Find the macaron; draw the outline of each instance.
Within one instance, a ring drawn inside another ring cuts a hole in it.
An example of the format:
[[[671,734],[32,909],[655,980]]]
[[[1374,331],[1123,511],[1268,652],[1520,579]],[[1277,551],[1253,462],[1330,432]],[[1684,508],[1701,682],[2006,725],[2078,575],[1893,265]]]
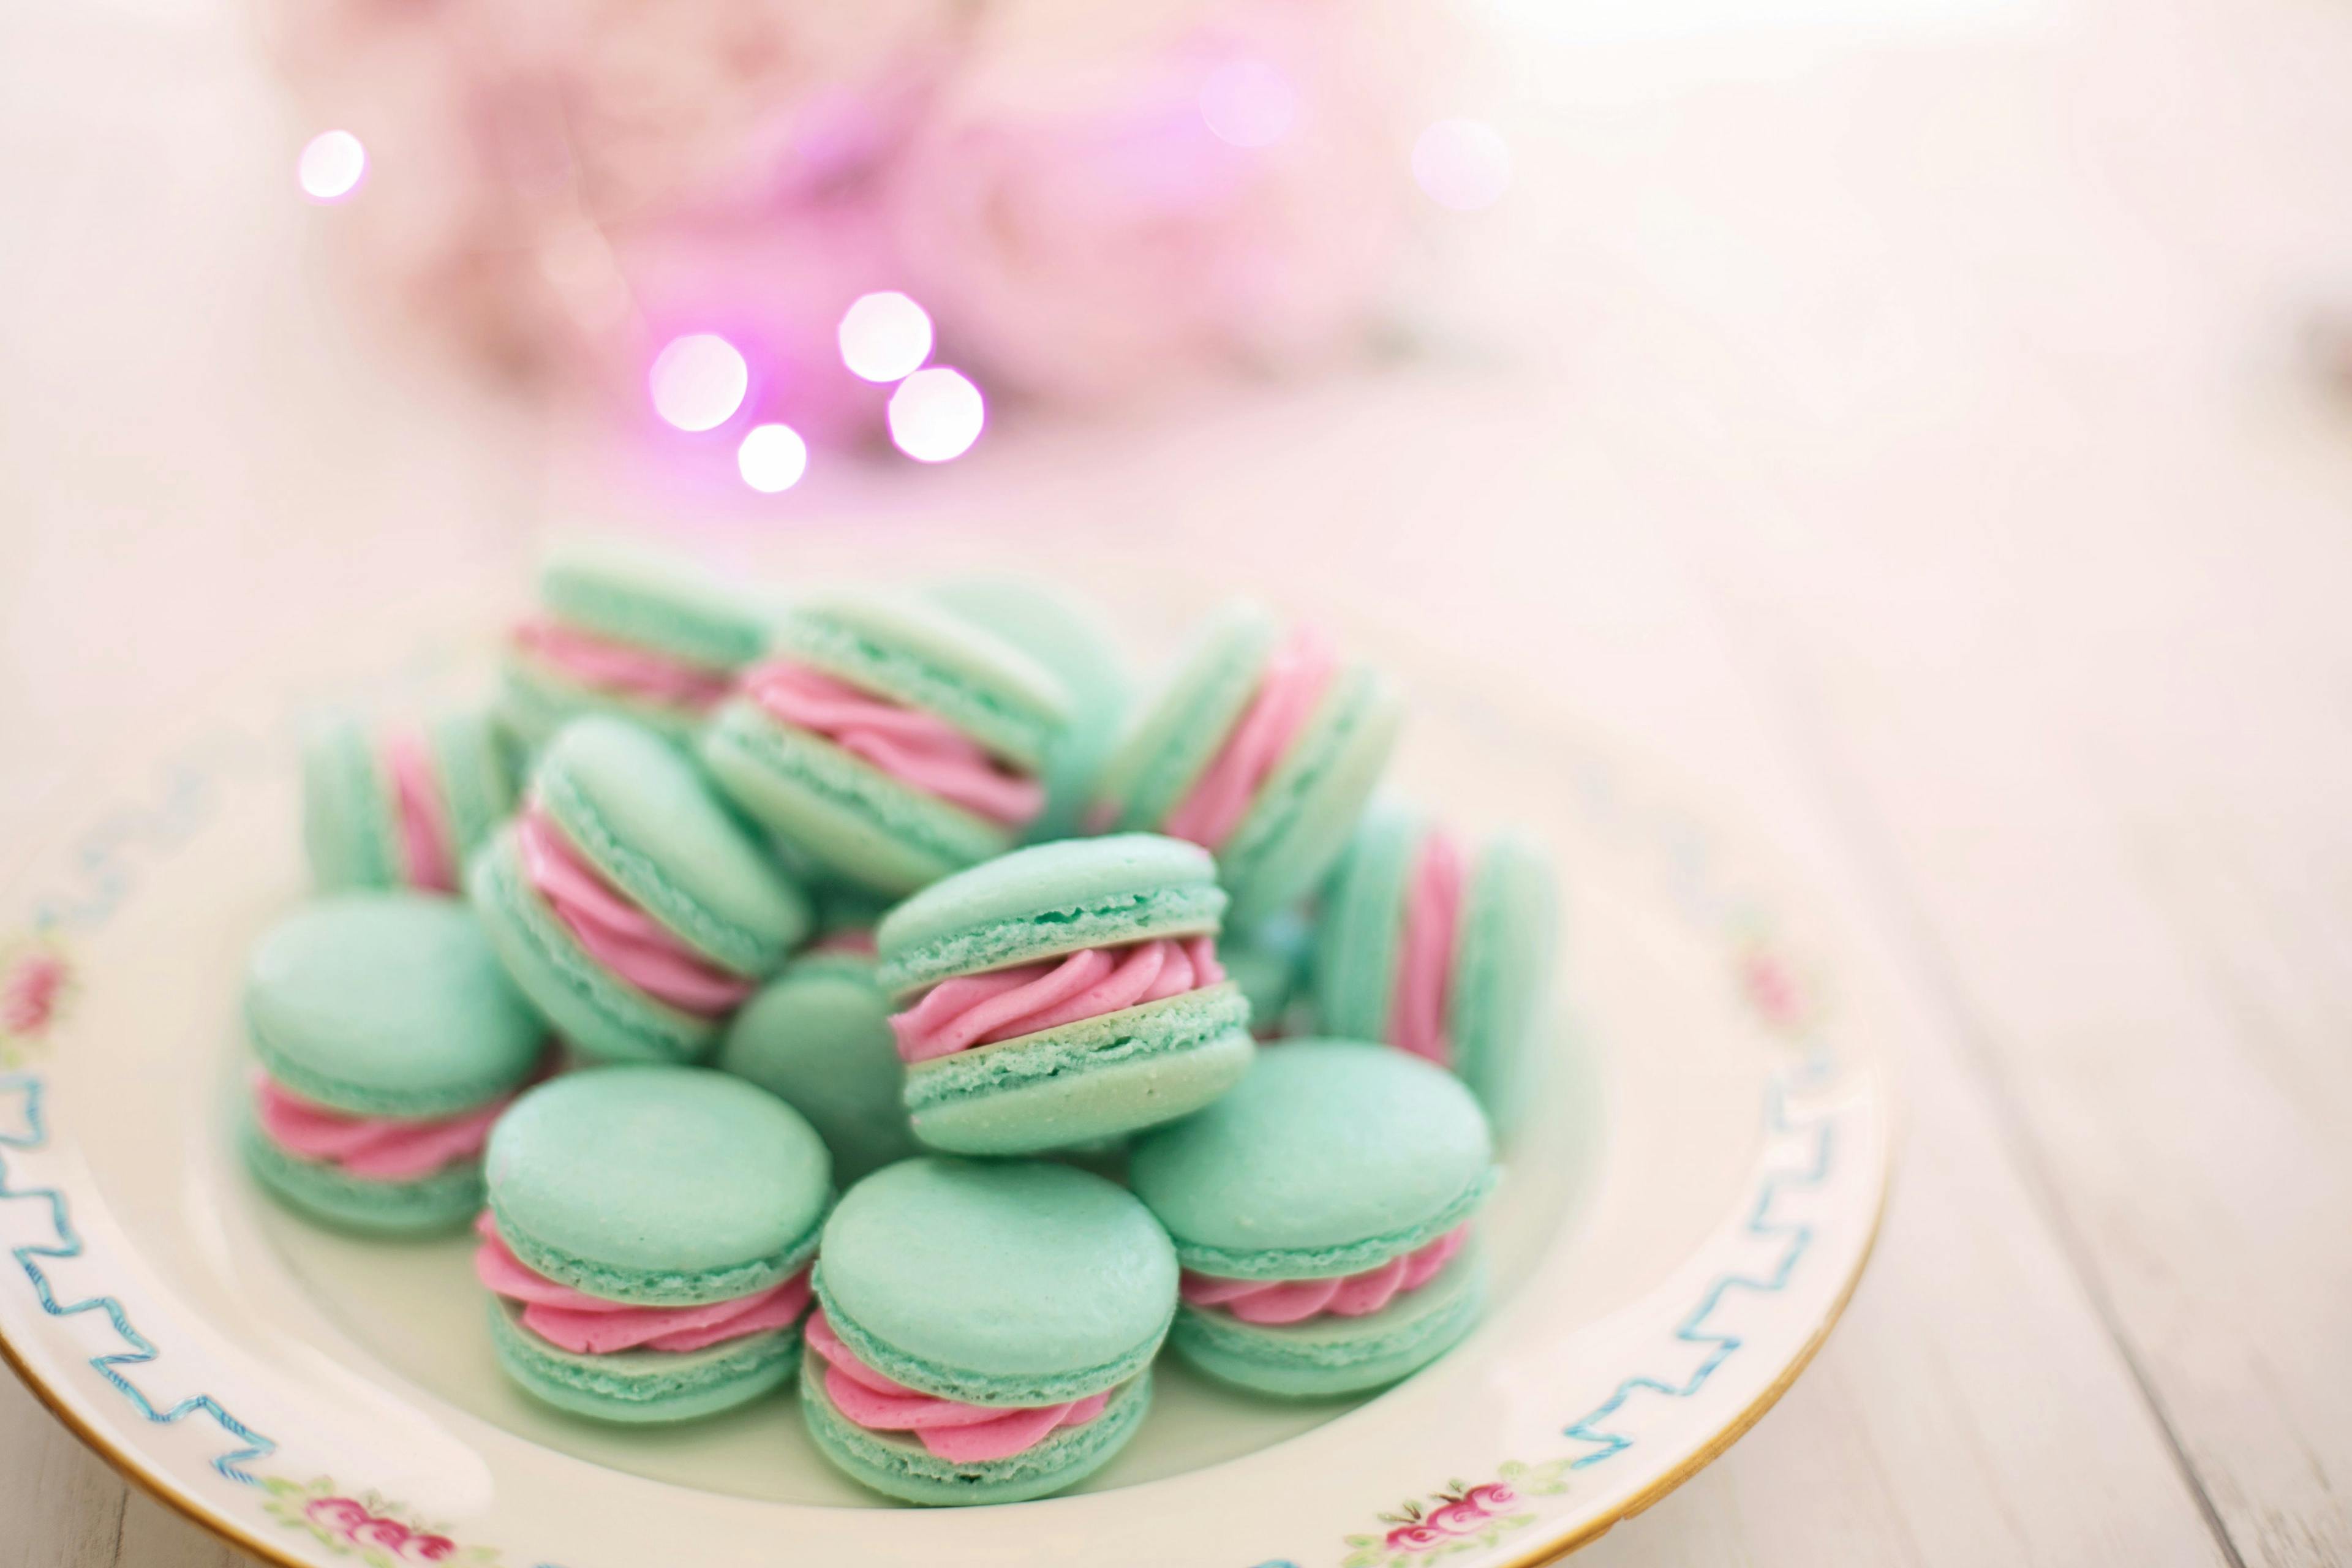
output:
[[[1093,795],[1095,780],[1117,739],[1134,691],[1127,658],[1100,616],[1087,605],[1045,583],[1022,577],[977,575],[940,582],[929,590],[931,598],[1000,637],[1061,679],[1071,699],[1071,720],[1049,752],[1042,774],[1048,793],[1045,809],[1024,833],[1028,842],[1042,842],[1075,836]]]
[[[1174,1312],[1178,1266],[1165,1234],[1138,1201],[1108,1181],[1064,1165],[1031,1162],[982,1163],[922,1156],[884,1168],[848,1191],[826,1226],[814,1282],[819,1306],[808,1323],[801,1378],[803,1415],[819,1451],[851,1478],[887,1496],[923,1504],[1013,1502],[1060,1491],[1102,1467],[1129,1440],[1150,1404],[1150,1364]]]
[[[575,720],[556,734],[540,756],[520,812],[472,861],[467,888],[492,944],[520,989],[575,1051],[593,1059],[676,1061],[696,1058],[715,1043],[727,1020],[807,932],[812,918],[808,900],[712,793],[685,753],[642,727],[605,717]]]
[[[466,860],[513,809],[516,776],[508,746],[486,714],[458,711],[416,726],[395,726],[372,731],[348,717],[330,721],[306,737],[302,749],[304,841],[315,885],[321,891],[407,887],[446,893],[459,891]]]
[[[1319,1027],[1334,1035],[1387,1042],[1453,1071],[1467,1082],[1497,1127],[1506,1129],[1523,1100],[1527,1071],[1545,1024],[1558,951],[1558,893],[1551,868],[1543,854],[1519,835],[1505,834],[1468,846],[1420,808],[1383,802],[1370,812],[1323,894],[1315,986]]]
[[[811,1299],[808,1269],[833,1196],[828,1153],[814,1130],[791,1108],[752,1084],[703,1068],[631,1064],[567,1075],[523,1095],[495,1128],[486,1161],[488,1205],[478,1224],[477,1277],[494,1297],[489,1317],[494,1351],[506,1374],[533,1398],[573,1414],[625,1423],[681,1422],[735,1407],[787,1382],[800,1356],[802,1320]]]
[[[1154,700],[1139,710],[1102,772],[1089,826],[1159,832],[1200,844],[1215,854],[1235,925],[1247,924],[1296,903],[1315,888],[1344,847],[1389,758],[1402,723],[1402,703],[1386,680],[1367,666],[1344,659],[1329,641],[1312,628],[1291,628],[1261,606],[1236,602],[1211,619]]]
[[[1285,910],[1245,928],[1226,930],[1218,947],[1219,961],[1250,1003],[1254,1033],[1261,1041],[1309,1031],[1300,1016],[1309,994],[1308,981],[1316,936],[1316,923],[1305,910]]]
[[[714,1065],[767,1089],[802,1112],[824,1138],[843,1182],[919,1151],[903,1104],[903,1070],[887,1021],[889,1004],[877,983],[871,932],[830,934],[791,963],[737,1015],[720,1043]]]
[[[244,989],[244,1018],[258,1066],[242,1121],[240,1148],[249,1170],[271,1194],[310,1216],[356,1231],[395,1236],[462,1226],[482,1202],[482,1155],[493,1123],[543,1057],[544,1026],[503,972],[475,915],[460,902],[407,891],[369,891],[328,896],[299,910],[268,931],[251,952]]]
[[[1139,1139],[1129,1152],[1131,1187],[1170,1233],[1184,1271],[1171,1346],[1197,1368],[1233,1385],[1282,1396],[1319,1398],[1385,1386],[1428,1363],[1466,1334],[1483,1307],[1484,1274],[1469,1229],[1496,1178],[1486,1120],[1460,1081],[1422,1060],[1374,1043],[1314,1039],[1268,1047],[1235,1090],[1196,1116]]]
[[[757,591],[718,577],[696,564],[637,546],[598,541],[575,541],[550,552],[538,576],[538,609],[510,628],[501,663],[500,718],[525,746],[535,751],[570,719],[593,713],[633,720],[675,741],[686,742],[730,689],[735,673],[759,655],[781,606]]]
[[[919,1141],[948,1152],[1004,1154],[1083,1146],[1182,1116],[1211,1102],[1242,1079],[1254,1052],[1247,1002],[1219,967],[1214,946],[1226,900],[1206,852],[1175,839],[1132,834],[1029,847],[940,881],[900,904],[879,925],[880,984],[898,1008],[889,1023],[907,1069],[904,1101]]]
[[[778,625],[768,657],[744,673],[739,695],[720,707],[699,741],[702,758],[723,790],[743,811],[838,878],[897,896],[1012,848],[1046,806],[1043,771],[1068,719],[1071,705],[1060,681],[1028,656],[941,606],[909,598],[846,594],[802,603]]]

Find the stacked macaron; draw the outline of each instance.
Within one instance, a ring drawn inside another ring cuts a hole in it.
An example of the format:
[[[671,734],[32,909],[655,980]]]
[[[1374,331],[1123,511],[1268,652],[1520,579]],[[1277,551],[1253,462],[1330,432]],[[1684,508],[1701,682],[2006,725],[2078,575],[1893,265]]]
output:
[[[919,1504],[1019,1501],[1077,1485],[1109,1464],[1147,1420],[1162,1343],[1214,1382],[1283,1398],[1360,1394],[1415,1373],[1469,1332],[1486,1296],[1475,1226],[1496,1177],[1492,1129],[1524,1101],[1555,946],[1555,890],[1542,858],[1507,833],[1470,847],[1417,810],[1366,806],[1394,747],[1402,709],[1383,678],[1318,634],[1244,604],[1214,616],[1149,703],[1130,705],[1125,663],[1097,617],[1050,587],[965,578],[904,592],[778,595],[638,552],[572,548],[548,560],[535,614],[509,638],[494,712],[373,731],[339,721],[304,749],[304,837],[320,899],[268,932],[253,954],[245,1005],[257,1069],[240,1096],[241,1152],[259,1184],[295,1211],[341,1228],[389,1235],[472,1227],[489,1350],[518,1390],[560,1414],[633,1426],[700,1419],[793,1386],[816,1451],[866,1489]]]
[[[1470,848],[1418,808],[1384,805],[1368,813],[1322,900],[1315,988],[1320,1027],[1336,1036],[1388,1042],[1462,1077],[1499,1125],[1515,1113],[1545,1011],[1557,931],[1557,893],[1549,863],[1527,840],[1507,833]]]
[[[509,631],[501,670],[500,717],[524,745],[535,750],[571,719],[592,713],[627,719],[677,741],[688,738],[730,689],[736,673],[761,652],[778,608],[772,601],[675,558],[618,544],[583,541],[551,552],[539,575],[539,611],[518,621]]]
[[[466,861],[512,809],[515,783],[509,748],[487,714],[460,711],[415,727],[390,727],[373,734],[348,717],[327,722],[307,738],[303,750],[304,838],[315,884],[321,891],[404,887],[452,894],[460,890]]]
[[[542,1058],[543,1026],[503,973],[478,922],[462,903],[410,893],[348,893],[311,904],[272,927],[252,952],[243,996],[247,1033],[257,1064],[243,1123],[242,1152],[256,1179],[285,1203],[314,1217],[359,1232],[410,1234],[461,1226],[481,1204],[482,1156],[496,1120]]]

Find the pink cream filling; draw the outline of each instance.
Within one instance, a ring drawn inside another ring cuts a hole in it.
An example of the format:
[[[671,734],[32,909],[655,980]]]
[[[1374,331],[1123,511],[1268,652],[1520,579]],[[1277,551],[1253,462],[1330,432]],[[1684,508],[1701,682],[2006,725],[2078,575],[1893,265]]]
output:
[[[605,638],[546,616],[518,623],[510,636],[516,647],[580,684],[604,692],[699,712],[717,705],[731,689],[730,672],[697,664],[635,645]]]
[[[601,1354],[636,1349],[685,1352],[787,1326],[798,1320],[811,1297],[807,1269],[752,1295],[700,1306],[670,1308],[629,1304],[596,1298],[549,1279],[524,1265],[505,1244],[489,1212],[484,1211],[475,1224],[481,1241],[473,1261],[478,1280],[498,1296],[521,1304],[523,1326],[560,1349],[581,1354]]]
[[[269,1141],[299,1158],[332,1165],[360,1178],[391,1182],[416,1180],[482,1153],[491,1129],[512,1098],[507,1097],[479,1110],[440,1120],[409,1121],[354,1116],[323,1108],[299,1098],[263,1073],[256,1072],[253,1082],[258,1123]]]
[[[419,736],[404,733],[392,736],[384,745],[384,765],[392,782],[405,881],[416,888],[451,893],[457,891],[453,840],[428,749]]]
[[[1256,795],[1308,721],[1339,668],[1336,649],[1318,631],[1302,627],[1271,658],[1255,698],[1198,780],[1161,823],[1161,832],[1216,850],[1241,824]]]
[[[845,1419],[868,1429],[912,1432],[929,1452],[954,1462],[988,1462],[1007,1458],[1034,1446],[1056,1429],[1082,1425],[1100,1415],[1109,1398],[1107,1391],[1079,1400],[1027,1408],[986,1407],[919,1393],[862,1364],[832,1331],[821,1309],[812,1316],[804,1331],[806,1349],[825,1362],[825,1396]]]
[[[1226,977],[1216,958],[1213,936],[1201,935],[1179,939],[1156,939],[1112,948],[1087,949],[1062,957],[945,981],[931,988],[916,1005],[888,1019],[903,1061],[919,1062],[1217,984]]]
[[[817,939],[805,952],[809,955],[836,953],[875,958],[878,950],[874,931],[871,928],[851,928],[830,932]]]
[[[582,858],[535,800],[527,804],[516,825],[526,877],[556,917],[598,963],[640,991],[681,1011],[703,1017],[722,1016],[740,1005],[756,988],[752,983],[709,963],[610,884]]]
[[[1399,1295],[1419,1289],[1442,1270],[1465,1244],[1470,1228],[1465,1225],[1417,1249],[1356,1274],[1338,1278],[1293,1280],[1234,1279],[1184,1271],[1180,1283],[1181,1300],[1194,1307],[1221,1307],[1244,1322],[1269,1325],[1293,1323],[1325,1315],[1360,1317],[1379,1310]]]
[[[743,691],[777,721],[816,734],[917,789],[1008,827],[1022,827],[1043,811],[1046,793],[1037,779],[1011,771],[944,720],[864,690],[806,666],[779,660],[753,668],[742,679]]]
[[[1400,941],[1398,970],[1391,1003],[1389,1037],[1394,1046],[1442,1067],[1451,1067],[1454,1049],[1445,1026],[1465,874],[1465,860],[1456,843],[1444,833],[1432,833],[1423,846],[1407,889]]]

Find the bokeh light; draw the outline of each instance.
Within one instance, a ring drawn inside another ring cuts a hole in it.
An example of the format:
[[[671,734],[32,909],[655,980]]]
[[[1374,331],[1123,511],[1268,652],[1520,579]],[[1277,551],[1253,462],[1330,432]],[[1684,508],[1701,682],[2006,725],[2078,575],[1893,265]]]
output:
[[[357,189],[366,171],[366,154],[363,145],[353,133],[341,129],[323,132],[306,143],[297,160],[298,183],[304,195],[314,203],[330,203],[341,200]]]
[[[1242,148],[1260,148],[1274,144],[1288,132],[1297,117],[1297,96],[1289,79],[1273,66],[1256,59],[1230,61],[1213,70],[1203,82],[1199,97],[1200,112],[1211,132],[1223,141]]]
[[[1493,127],[1468,119],[1446,119],[1430,125],[1417,140],[1411,157],[1414,179],[1425,194],[1441,205],[1457,211],[1475,211],[1493,205],[1507,190],[1512,174],[1509,148]]]
[[[778,423],[761,424],[747,434],[738,449],[738,467],[743,479],[752,489],[765,494],[780,493],[792,488],[805,474],[809,452],[803,438],[788,426]]]
[[[888,401],[887,415],[891,438],[902,452],[922,462],[940,462],[955,458],[969,449],[979,437],[985,421],[984,403],[979,389],[961,373],[944,366],[918,371],[900,384]]]
[[[715,334],[698,333],[678,337],[667,343],[655,359],[649,375],[649,391],[656,409],[664,420],[683,431],[698,432],[712,429],[727,421],[740,407],[749,388],[749,369],[741,353],[725,339]]]
[[[867,293],[852,303],[839,323],[837,336],[843,362],[853,374],[871,383],[898,382],[921,368],[933,345],[933,327],[929,317],[917,301],[898,291]]]

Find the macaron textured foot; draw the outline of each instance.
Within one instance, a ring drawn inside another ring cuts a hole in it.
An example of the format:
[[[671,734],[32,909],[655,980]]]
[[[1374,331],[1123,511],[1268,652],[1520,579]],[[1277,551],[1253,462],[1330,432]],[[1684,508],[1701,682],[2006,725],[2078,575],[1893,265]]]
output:
[[[464,905],[418,893],[346,893],[310,904],[267,932],[251,956],[244,994],[247,1031],[259,1065],[240,1123],[240,1148],[248,1169],[268,1190],[307,1215],[347,1229],[379,1234],[413,1234],[461,1226],[479,1204],[483,1152],[494,1121],[543,1057],[543,1026],[501,971],[478,922]]]
[[[1383,679],[1366,666],[1347,662],[1315,631],[1288,629],[1258,606],[1236,603],[1211,621],[1157,698],[1137,714],[1101,774],[1092,826],[1160,832],[1200,844],[1214,852],[1236,925],[1252,922],[1295,904],[1316,887],[1344,847],[1394,747],[1402,705]]]
[[[901,1162],[872,1175],[846,1194],[825,1231],[814,1283],[820,1309],[808,1324],[803,1382],[804,1419],[820,1451],[854,1479],[884,1494],[919,1503],[978,1503],[1037,1498],[1068,1487],[1101,1467],[1126,1443],[1150,1405],[1150,1363],[1166,1334],[1175,1303],[1176,1261],[1165,1235],[1134,1197],[1101,1178],[1062,1165],[1039,1163],[981,1163],[925,1157]]]
[[[1506,1131],[1522,1100],[1527,1068],[1545,1022],[1558,944],[1557,891],[1550,868],[1541,853],[1516,836],[1499,836],[1468,852],[1423,811],[1384,804],[1368,816],[1326,890],[1318,942],[1316,991],[1319,1027],[1346,1037],[1385,1041],[1455,1072],[1471,1087],[1496,1126]]]
[[[1196,847],[1147,834],[1033,846],[943,880],[898,906],[879,927],[880,984],[899,1007],[889,1022],[908,1069],[904,1099],[917,1139],[958,1153],[1017,1153],[1087,1145],[1185,1115],[1211,1102],[1242,1079],[1254,1052],[1247,1002],[1219,968],[1213,947],[1224,900],[1208,856]]]
[[[1128,662],[1107,626],[1090,607],[1046,584],[1019,577],[971,576],[937,584],[929,596],[1026,653],[1063,680],[1071,699],[1071,721],[1049,751],[1043,773],[1047,789],[1046,807],[1024,835],[1028,842],[1045,842],[1077,835],[1083,814],[1094,796],[1095,781],[1118,736],[1133,694]]]
[[[769,658],[744,673],[740,696],[721,707],[699,742],[700,754],[719,784],[743,811],[838,878],[886,893],[901,894],[1010,848],[1044,810],[1047,794],[1039,774],[1069,718],[1069,700],[1060,681],[1025,655],[940,606],[882,597],[844,595],[801,605],[779,626]]]
[[[825,1146],[803,1118],[764,1090],[723,1074],[688,1068],[624,1066],[570,1075],[523,1096],[493,1132],[486,1169],[488,1207],[479,1219],[476,1274],[493,1296],[490,1334],[502,1368],[528,1394],[572,1413],[626,1423],[682,1421],[733,1407],[783,1384],[798,1363],[801,1320],[811,1299],[807,1271],[832,1195]]]
[[[877,963],[868,934],[864,952],[849,937],[829,937],[793,961],[737,1015],[721,1044],[714,1065],[766,1089],[801,1111],[825,1139],[844,1183],[919,1151],[903,1104],[904,1073],[887,1022],[888,1005],[876,980]]]
[[[1129,1161],[1132,1188],[1168,1229],[1184,1269],[1174,1349],[1206,1373],[1240,1386],[1285,1396],[1329,1395],[1379,1388],[1426,1364],[1465,1334],[1483,1306],[1484,1277],[1470,1238],[1470,1223],[1496,1179],[1486,1121],[1461,1082],[1420,1059],[1373,1043],[1309,1039],[1267,1049],[1238,1089],[1199,1115],[1137,1140]]]
[[[675,1061],[695,1058],[715,1043],[726,1021],[810,929],[809,901],[709,790],[686,756],[641,728],[607,718],[573,721],[542,752],[521,812],[475,859],[468,889],[494,946],[518,985],[575,1050],[596,1059]]]
[[[394,728],[373,734],[350,719],[332,721],[308,736],[303,745],[304,838],[315,884],[322,891],[405,887],[448,893],[459,891],[465,862],[513,808],[515,785],[508,748],[486,715],[461,713],[442,717],[418,728]]]
[[[677,742],[687,742],[729,689],[734,674],[759,655],[780,606],[685,562],[640,548],[604,542],[576,542],[550,555],[541,569],[538,591],[542,610],[512,628],[501,668],[500,719],[524,745],[535,751],[572,719],[593,713],[630,720]]]

